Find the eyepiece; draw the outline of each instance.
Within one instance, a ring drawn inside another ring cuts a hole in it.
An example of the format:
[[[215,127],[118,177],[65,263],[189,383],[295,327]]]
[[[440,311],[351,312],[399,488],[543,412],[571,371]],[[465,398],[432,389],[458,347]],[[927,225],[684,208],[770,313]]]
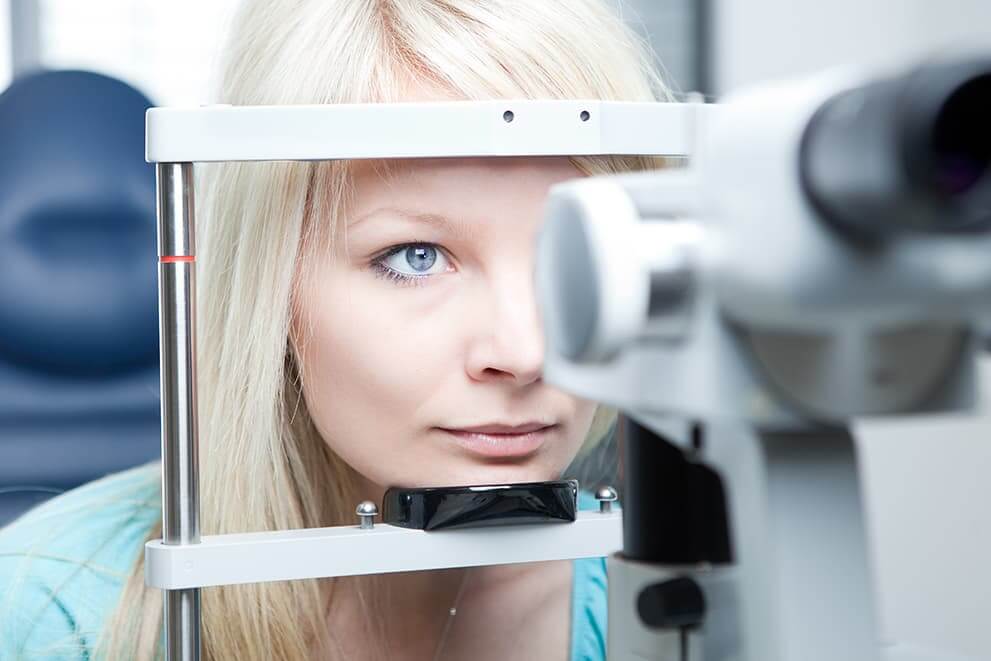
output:
[[[932,160],[932,184],[936,190],[947,196],[965,195],[987,177],[991,164],[991,74],[977,77],[967,82],[951,94],[937,115],[932,130],[931,156]]]
[[[850,233],[875,236],[906,230],[941,232],[984,230],[991,227],[991,58],[930,62],[903,75],[844,91],[824,103],[813,116],[803,134],[800,151],[800,175],[806,195],[826,221]]]

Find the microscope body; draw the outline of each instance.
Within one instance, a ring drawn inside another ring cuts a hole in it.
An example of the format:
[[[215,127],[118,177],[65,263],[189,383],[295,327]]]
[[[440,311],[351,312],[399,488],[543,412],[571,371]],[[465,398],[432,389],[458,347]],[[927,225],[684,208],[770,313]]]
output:
[[[915,73],[876,84],[866,76],[834,73],[744,92],[702,112],[693,160],[686,169],[564,183],[552,192],[540,244],[538,282],[548,347],[545,374],[550,382],[628,413],[624,453],[624,551],[610,558],[609,658],[684,661],[862,661],[903,657],[879,639],[856,448],[847,426],[857,416],[967,410],[975,402],[976,327],[991,298],[991,235],[981,223],[940,224],[942,217],[956,218],[961,196],[927,188],[929,181],[900,169],[902,135],[884,128],[900,94],[918,83]],[[865,177],[849,176],[822,134],[865,126],[872,162],[855,161]],[[877,210],[861,226],[847,208]],[[897,208],[924,210],[899,226]],[[968,214],[984,203],[967,198]]]

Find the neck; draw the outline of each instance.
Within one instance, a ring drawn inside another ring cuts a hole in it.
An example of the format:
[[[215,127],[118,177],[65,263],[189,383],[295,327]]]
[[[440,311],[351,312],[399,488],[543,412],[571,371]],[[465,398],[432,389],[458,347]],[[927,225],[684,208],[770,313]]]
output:
[[[398,635],[403,628],[406,636],[418,633],[430,641],[436,641],[460,592],[459,608],[472,608],[472,604],[483,602],[493,591],[505,588],[539,571],[542,563],[501,565],[408,572],[396,572],[369,577],[354,577],[340,581],[334,591],[332,613],[341,609],[355,611],[358,604],[367,599],[370,591],[386,611],[380,615]],[[380,508],[386,488],[357,474],[354,505],[363,500],[373,500]],[[359,597],[358,593],[364,591],[366,596]]]

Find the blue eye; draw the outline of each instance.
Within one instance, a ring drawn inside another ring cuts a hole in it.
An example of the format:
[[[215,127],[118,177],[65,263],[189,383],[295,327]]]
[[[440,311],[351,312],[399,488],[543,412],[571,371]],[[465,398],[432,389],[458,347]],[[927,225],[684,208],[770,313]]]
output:
[[[435,244],[422,243],[398,245],[392,248],[385,254],[372,262],[372,267],[380,277],[384,277],[403,284],[418,285],[429,277],[449,270],[449,266],[445,266],[446,258],[444,254]],[[431,273],[431,268],[439,263],[446,267]]]
[[[406,264],[412,266],[415,271],[420,272],[428,271],[431,266],[436,262],[437,254],[437,249],[430,246],[411,246],[406,248],[404,255]]]

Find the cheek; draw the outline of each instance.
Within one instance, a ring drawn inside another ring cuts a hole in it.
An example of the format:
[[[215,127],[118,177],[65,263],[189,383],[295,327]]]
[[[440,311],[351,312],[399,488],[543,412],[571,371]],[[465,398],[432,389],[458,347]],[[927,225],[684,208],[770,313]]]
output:
[[[596,401],[574,397],[576,414],[576,420],[581,422],[577,424],[584,430],[583,437],[587,433],[591,426],[599,405]]]
[[[572,444],[570,449],[573,454],[577,454],[587,437],[594,420],[598,405],[595,401],[574,397],[573,399],[575,409],[574,424],[574,429],[572,437]]]
[[[492,465],[466,460],[437,443],[436,434],[428,434],[426,428],[446,422],[468,400],[464,357],[465,319],[473,319],[472,303],[443,289],[403,291],[366,274],[337,273],[322,275],[303,302],[311,326],[309,341],[302,354],[305,400],[311,417],[320,435],[336,454],[366,478],[379,485],[406,484],[414,485],[534,481],[553,479],[570,463],[584,442],[596,410],[596,403],[559,392],[543,393],[544,402],[552,397],[568,415],[568,435],[533,461],[523,465]]]
[[[383,294],[384,284],[338,274],[322,280],[326,285],[311,291],[306,303],[312,323],[311,336],[302,358],[304,365],[304,394],[311,417],[322,436],[335,452],[359,472],[376,482],[390,483],[389,466],[402,465],[402,457],[412,458],[416,434],[437,421],[424,418],[425,405],[440,388],[441,381],[450,374],[455,361],[443,354],[445,344],[428,317],[396,306],[402,296]]]

